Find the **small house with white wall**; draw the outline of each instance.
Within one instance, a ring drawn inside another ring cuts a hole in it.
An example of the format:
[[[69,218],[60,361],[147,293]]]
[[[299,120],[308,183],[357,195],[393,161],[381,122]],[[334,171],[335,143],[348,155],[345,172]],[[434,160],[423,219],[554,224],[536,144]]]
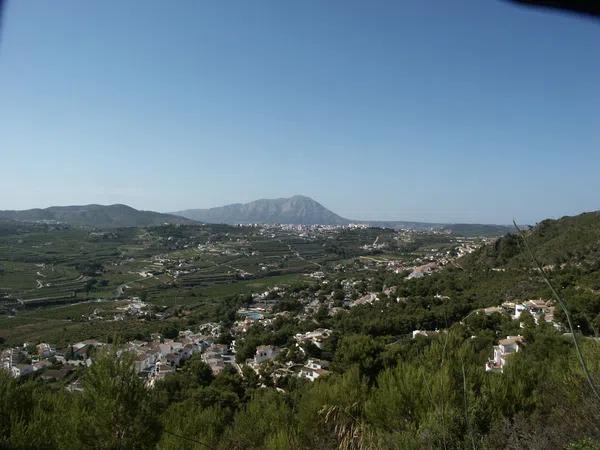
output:
[[[277,357],[280,352],[278,348],[274,346],[270,345],[265,345],[261,346],[257,346],[256,353],[254,357],[254,363],[260,364],[266,361],[271,360]]]
[[[493,347],[493,358],[486,363],[486,372],[498,372],[502,373],[508,359],[514,354],[520,351],[520,349],[524,341],[522,336],[518,335],[516,336],[507,336],[507,338],[499,341],[498,345]]]

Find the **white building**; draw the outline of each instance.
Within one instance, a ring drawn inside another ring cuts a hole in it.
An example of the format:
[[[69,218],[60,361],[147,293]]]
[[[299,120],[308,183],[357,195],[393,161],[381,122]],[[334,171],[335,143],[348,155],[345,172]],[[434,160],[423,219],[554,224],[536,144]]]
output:
[[[298,373],[298,377],[307,379],[312,382],[318,378],[330,374],[328,369],[330,364],[329,361],[312,358],[313,359],[308,359],[307,363],[300,369]]]
[[[520,348],[523,344],[523,337],[519,335],[517,336],[509,336],[505,339],[500,340],[498,345],[493,347],[493,358],[487,362],[485,367],[487,372],[498,372],[502,373],[509,357],[514,354],[520,351]]]
[[[416,336],[432,337],[439,334],[439,330],[413,330],[412,335],[412,339],[416,339],[418,337]]]
[[[216,375],[220,373],[225,367],[226,357],[229,351],[228,347],[223,344],[213,344],[207,348],[205,353],[203,353],[201,357],[204,362],[211,368],[212,372]]]
[[[373,302],[379,301],[379,296],[375,293],[369,293],[357,299],[350,303],[350,307],[353,307],[361,305],[370,304],[368,305],[375,303]]]
[[[274,346],[270,345],[266,345],[262,346],[257,346],[256,353],[254,357],[254,364],[260,364],[266,361],[271,360],[277,357],[280,352],[278,348]]]
[[[542,320],[549,323],[554,323],[554,316],[555,308],[550,301],[540,299],[537,300],[528,300],[524,302],[515,304],[514,309],[514,313],[512,317],[514,320],[518,320],[521,316],[522,313],[526,311],[530,313],[537,325]]]
[[[321,328],[305,333],[299,333],[294,336],[296,342],[300,344],[304,342],[311,342],[320,349],[322,349],[326,340],[330,338],[332,331],[328,329]]]
[[[36,346],[36,349],[37,353],[40,357],[47,358],[51,356],[55,353],[55,351],[49,344],[45,343],[41,343]]]
[[[328,361],[314,358],[310,358],[305,365],[305,367],[316,370],[325,370],[329,368],[330,364],[330,362]]]
[[[137,354],[134,361],[135,368],[138,373],[146,370],[152,367],[156,362],[160,354],[147,350],[149,351],[143,351]]]
[[[11,375],[15,378],[16,378],[27,375],[33,372],[33,368],[32,365],[28,364],[16,364],[11,366],[10,371],[11,369]]]

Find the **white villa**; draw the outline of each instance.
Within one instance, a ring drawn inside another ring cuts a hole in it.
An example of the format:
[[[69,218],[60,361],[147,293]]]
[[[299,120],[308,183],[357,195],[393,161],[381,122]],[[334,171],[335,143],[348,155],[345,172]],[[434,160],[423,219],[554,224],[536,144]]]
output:
[[[280,351],[277,347],[270,345],[266,345],[262,346],[257,346],[256,353],[254,357],[254,364],[260,364],[266,361],[271,360],[275,358],[279,355]]]
[[[485,366],[486,372],[498,372],[502,373],[508,359],[511,355],[520,351],[520,348],[523,344],[523,337],[519,335],[515,336],[509,336],[505,339],[501,339],[498,345],[493,347],[493,358],[487,362]]]
[[[325,342],[331,335],[332,331],[328,329],[321,328],[305,333],[300,333],[296,334],[294,338],[298,344],[306,342],[311,342],[320,349],[322,349]]]
[[[326,375],[330,372],[326,369],[328,369],[330,364],[328,361],[316,359],[308,359],[307,363],[302,367],[298,373],[299,377],[308,379],[311,382],[322,376]]]
[[[432,337],[437,335],[441,332],[440,331],[436,329],[437,330],[413,330],[412,335],[412,339],[416,339],[418,337],[416,336]]]
[[[554,315],[555,307],[548,301],[541,299],[536,300],[528,300],[524,302],[515,304],[514,309],[514,313],[511,317],[515,320],[518,320],[523,312],[528,311],[538,325],[541,319],[549,323],[554,323]]]

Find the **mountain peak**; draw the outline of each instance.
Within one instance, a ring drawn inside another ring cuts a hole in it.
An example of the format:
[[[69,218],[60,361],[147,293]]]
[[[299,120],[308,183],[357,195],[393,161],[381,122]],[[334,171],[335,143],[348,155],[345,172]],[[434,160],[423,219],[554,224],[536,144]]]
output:
[[[192,209],[173,213],[190,219],[208,223],[247,224],[252,223],[269,224],[276,223],[310,225],[335,225],[346,224],[350,221],[339,216],[326,208],[312,198],[302,195],[295,195],[289,198],[263,199],[243,204],[233,204],[220,207],[205,209]]]
[[[291,200],[295,199],[300,200],[305,200],[313,202],[317,202],[315,200],[307,196],[299,194],[297,194],[289,198]]]

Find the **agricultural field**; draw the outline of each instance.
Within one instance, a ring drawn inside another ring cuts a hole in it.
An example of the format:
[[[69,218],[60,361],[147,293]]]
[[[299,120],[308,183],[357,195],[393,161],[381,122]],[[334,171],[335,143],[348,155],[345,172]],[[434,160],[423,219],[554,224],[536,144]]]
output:
[[[33,224],[0,225],[0,337],[6,344],[47,339],[54,342],[65,342],[77,337],[145,334],[162,329],[169,322],[216,320],[222,299],[260,292],[272,287],[314,282],[310,275],[315,272],[353,271],[378,266],[417,263],[425,257],[440,257],[458,246],[457,238],[448,234],[398,231],[377,228],[311,227],[306,229],[281,226],[174,225],[145,228],[130,228],[91,231],[64,226]],[[122,318],[117,309],[125,299],[138,297],[153,307],[152,316],[141,318]]]

